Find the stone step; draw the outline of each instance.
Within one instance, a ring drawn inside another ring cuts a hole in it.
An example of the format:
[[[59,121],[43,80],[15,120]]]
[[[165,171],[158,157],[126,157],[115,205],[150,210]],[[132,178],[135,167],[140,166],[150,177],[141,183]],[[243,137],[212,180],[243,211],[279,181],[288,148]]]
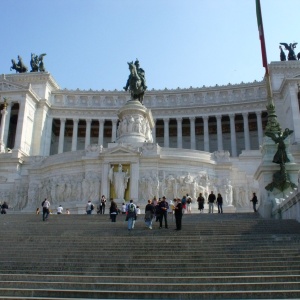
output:
[[[16,274],[2,273],[0,276],[0,282],[12,282],[10,281],[19,282],[25,281],[32,282],[39,282],[46,281],[44,282],[83,283],[115,283],[132,284],[132,282],[137,283],[163,283],[167,284],[180,282],[181,284],[188,283],[203,283],[201,284],[210,283],[243,283],[282,282],[300,282],[300,274],[289,275],[291,274],[269,275],[265,274],[259,275],[251,275],[241,276],[243,275],[233,276],[228,275],[226,276],[194,276],[178,277],[172,276],[166,277],[152,276],[118,276],[117,278],[114,276],[88,276],[60,275],[38,274]]]
[[[12,299],[35,299],[40,298],[47,299],[51,298],[56,299],[61,298],[76,299],[80,298],[81,299],[257,299],[261,298],[266,299],[285,299],[300,298],[300,289],[296,290],[255,290],[217,291],[166,291],[162,290],[156,291],[130,291],[92,290],[75,290],[71,289],[67,290],[61,289],[52,289],[48,290],[42,289],[19,289],[15,288],[9,289],[4,289],[0,288],[0,294],[3,299],[8,299],[8,297],[15,297]]]

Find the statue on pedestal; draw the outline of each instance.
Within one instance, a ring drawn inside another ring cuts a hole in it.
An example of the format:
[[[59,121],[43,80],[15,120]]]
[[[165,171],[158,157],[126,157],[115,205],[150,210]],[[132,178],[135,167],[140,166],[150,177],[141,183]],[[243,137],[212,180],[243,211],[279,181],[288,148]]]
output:
[[[136,60],[133,64],[133,61],[129,63],[130,62],[128,62],[130,73],[126,84],[124,88],[125,91],[130,90],[132,100],[139,100],[142,104],[143,100],[144,94],[147,88],[146,83],[145,75],[145,71],[141,68],[140,67],[138,59],[136,59]]]
[[[127,187],[128,181],[130,177],[128,173],[128,170],[125,172],[122,171],[122,166],[120,163],[118,166],[118,171],[116,172],[114,172],[114,166],[112,166],[109,172],[109,179],[110,181],[113,185],[117,198],[118,199],[124,199],[124,197],[125,191]]]
[[[296,47],[297,43],[289,43],[291,44],[284,43],[280,43],[281,46],[282,44],[285,48],[285,50],[288,50],[288,60],[296,60],[296,56],[294,50]]]

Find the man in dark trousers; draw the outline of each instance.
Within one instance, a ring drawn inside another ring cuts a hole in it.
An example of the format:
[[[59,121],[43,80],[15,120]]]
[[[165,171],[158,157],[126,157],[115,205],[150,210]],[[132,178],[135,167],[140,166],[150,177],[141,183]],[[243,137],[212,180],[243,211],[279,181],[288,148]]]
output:
[[[208,197],[209,211],[209,213],[213,213],[214,207],[214,203],[216,199],[216,197],[214,193],[213,192],[212,190],[211,193]]]
[[[178,231],[181,230],[182,222],[182,204],[180,199],[178,197],[177,202],[177,203],[175,207],[175,215],[176,225],[176,229],[174,229]]]
[[[257,212],[256,206],[258,201],[256,194],[257,193],[253,193],[253,198],[250,200],[253,204],[253,208],[254,212]]]
[[[165,223],[165,228],[168,228],[167,217],[168,210],[169,206],[166,200],[166,198],[167,197],[163,196],[162,200],[159,204],[160,216],[159,222],[160,220],[160,227],[159,227],[161,230],[162,226],[162,221],[164,217]]]

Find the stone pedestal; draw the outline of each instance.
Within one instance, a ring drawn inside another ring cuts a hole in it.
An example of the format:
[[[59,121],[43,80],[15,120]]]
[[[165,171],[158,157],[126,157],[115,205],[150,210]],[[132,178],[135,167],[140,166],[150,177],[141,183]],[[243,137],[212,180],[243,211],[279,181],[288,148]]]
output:
[[[117,137],[116,142],[119,143],[131,143],[131,144],[148,142],[149,143],[153,143],[152,130],[154,126],[154,122],[151,111],[144,106],[137,100],[131,100],[126,103],[118,112],[118,117],[120,121],[117,132]]]

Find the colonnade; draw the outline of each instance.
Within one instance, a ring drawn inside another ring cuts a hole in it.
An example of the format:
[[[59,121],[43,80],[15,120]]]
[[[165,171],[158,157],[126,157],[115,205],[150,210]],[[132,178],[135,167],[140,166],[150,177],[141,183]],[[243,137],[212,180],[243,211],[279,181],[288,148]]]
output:
[[[182,123],[183,119],[189,119],[190,127],[190,149],[196,150],[196,128],[195,120],[199,118],[203,120],[203,150],[207,152],[211,151],[210,147],[209,120],[210,116],[216,118],[217,151],[227,150],[223,146],[222,117],[226,115],[217,114],[219,115],[209,116],[207,115],[199,117],[192,116],[190,117],[176,117],[177,133],[177,148],[183,148],[183,136]],[[76,118],[72,119],[69,119],[73,121],[73,129],[71,147],[72,152],[77,150],[78,134],[78,125],[80,120],[84,120],[86,124],[85,129],[85,148],[91,144],[91,130],[92,119],[81,119]],[[155,119],[155,125],[152,131],[153,141],[157,143],[156,130],[156,125],[158,120],[163,120],[163,143],[162,147],[170,147],[170,119],[175,119],[167,117],[162,119]],[[225,116],[229,116],[230,124],[231,156],[236,157],[237,155],[237,140],[235,118],[237,114],[231,113]],[[255,150],[250,148],[250,134],[248,112],[239,113],[243,118],[244,150]],[[64,153],[65,134],[66,118],[60,118],[60,127],[58,141],[58,149],[57,153]],[[263,133],[262,112],[257,110],[256,114],[258,146],[262,143]],[[98,144],[106,146],[104,140],[104,127],[106,119],[99,119],[98,122],[99,126],[98,133]],[[110,142],[114,142],[116,140],[118,119],[110,119],[112,125],[111,132]]]

